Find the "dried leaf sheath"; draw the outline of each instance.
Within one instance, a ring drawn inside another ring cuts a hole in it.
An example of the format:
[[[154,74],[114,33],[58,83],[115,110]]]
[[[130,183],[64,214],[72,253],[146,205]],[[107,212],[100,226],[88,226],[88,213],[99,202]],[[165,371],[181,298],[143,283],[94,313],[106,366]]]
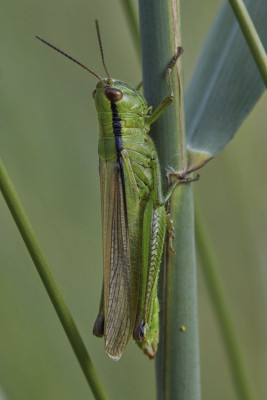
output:
[[[130,338],[135,321],[135,315],[131,311],[133,307],[133,290],[134,286],[131,281],[129,233],[127,223],[127,217],[126,202],[123,183],[123,173],[122,166],[114,157],[112,160],[106,161],[100,159],[100,180],[101,190],[102,212],[103,255],[104,263],[104,286],[105,290],[104,294],[105,328],[104,333],[106,350],[110,357],[118,359]]]

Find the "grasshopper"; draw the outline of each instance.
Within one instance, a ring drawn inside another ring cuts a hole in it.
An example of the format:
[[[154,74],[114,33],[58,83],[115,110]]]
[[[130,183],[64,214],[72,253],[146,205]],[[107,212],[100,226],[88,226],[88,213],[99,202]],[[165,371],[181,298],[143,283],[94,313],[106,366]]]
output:
[[[93,330],[94,335],[104,337],[106,353],[113,359],[118,360],[131,337],[136,341],[139,346],[150,359],[155,357],[159,336],[159,304],[157,294],[157,288],[160,265],[165,239],[167,224],[166,204],[178,182],[185,182],[190,179],[183,176],[172,185],[164,197],[162,193],[160,166],[155,145],[148,134],[150,127],[173,101],[173,93],[170,76],[171,71],[182,51],[180,46],[166,69],[169,94],[154,111],[148,106],[144,97],[140,92],[121,81],[111,78],[105,64],[98,24],[96,20],[96,26],[103,64],[107,77],[103,78],[78,61],[38,36],[37,38],[52,48],[70,59],[91,73],[99,80],[93,93],[99,124],[99,143],[98,147],[101,200],[103,251],[103,285],[99,311]]]

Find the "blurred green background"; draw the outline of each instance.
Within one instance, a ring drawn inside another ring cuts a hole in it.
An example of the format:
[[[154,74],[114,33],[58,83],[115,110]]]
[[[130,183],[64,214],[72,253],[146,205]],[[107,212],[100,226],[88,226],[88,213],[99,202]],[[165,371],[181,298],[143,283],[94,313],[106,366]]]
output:
[[[97,118],[91,93],[97,80],[85,71],[43,45],[34,38],[35,33],[42,36],[81,61],[102,76],[103,72],[93,19],[99,18],[107,66],[112,77],[119,78],[135,86],[141,79],[141,69],[119,1],[84,0],[2,0],[0,19],[1,42],[0,81],[0,143],[1,155],[30,219],[57,281],[83,337],[106,389],[112,399],[155,399],[154,363],[144,357],[134,343],[130,343],[119,363],[112,361],[105,354],[102,341],[92,336],[92,327],[97,313],[102,275],[101,230],[97,147],[98,135]],[[201,181],[195,185],[195,194],[206,221],[239,338],[258,399],[266,399],[267,342],[266,295],[267,272],[266,267],[267,220],[266,201],[266,115],[267,97],[264,95],[227,149],[201,171]],[[5,203],[1,197],[0,204],[0,383],[4,398],[9,400],[56,399],[72,400],[93,398],[59,322]],[[199,266],[199,299],[201,367],[203,400],[230,400],[236,398],[218,326]],[[221,2],[217,0],[182,0],[183,24],[184,66],[185,82],[189,80],[204,38]]]

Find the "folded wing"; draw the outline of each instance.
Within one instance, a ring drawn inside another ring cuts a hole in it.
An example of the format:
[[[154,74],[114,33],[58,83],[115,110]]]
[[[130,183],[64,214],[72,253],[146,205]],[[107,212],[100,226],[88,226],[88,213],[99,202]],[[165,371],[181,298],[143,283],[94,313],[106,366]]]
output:
[[[105,317],[104,329],[105,347],[109,356],[114,359],[119,359],[123,350],[127,344],[131,336],[135,321],[135,313],[133,310],[133,300],[134,292],[133,277],[131,276],[130,259],[129,231],[127,217],[127,208],[125,192],[123,168],[122,160],[112,159],[114,160],[100,160],[100,177],[102,209],[102,224],[103,246],[104,272],[104,311]]]

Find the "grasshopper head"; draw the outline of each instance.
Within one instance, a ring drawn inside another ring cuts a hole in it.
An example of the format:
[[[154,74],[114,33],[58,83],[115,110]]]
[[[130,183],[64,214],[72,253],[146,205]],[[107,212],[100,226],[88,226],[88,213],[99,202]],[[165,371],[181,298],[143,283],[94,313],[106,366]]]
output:
[[[94,91],[93,90],[93,95],[95,102],[96,108],[98,112],[110,112],[112,105],[116,104],[115,105],[119,113],[131,113],[141,115],[146,115],[147,111],[147,104],[143,96],[138,92],[123,82],[109,78],[107,78],[98,82]]]

